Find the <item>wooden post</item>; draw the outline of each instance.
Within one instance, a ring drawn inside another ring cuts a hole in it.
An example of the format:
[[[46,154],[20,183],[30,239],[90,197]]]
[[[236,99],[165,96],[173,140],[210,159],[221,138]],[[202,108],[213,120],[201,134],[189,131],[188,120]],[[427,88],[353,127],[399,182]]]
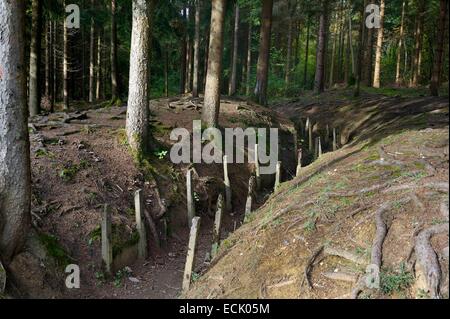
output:
[[[253,198],[254,196],[256,180],[255,176],[251,176],[249,180],[248,189],[248,194],[246,202],[245,211],[245,216],[248,216],[252,211]]]
[[[227,155],[224,155],[223,158],[224,179],[225,189],[225,203],[226,203],[225,207],[226,211],[231,211],[232,209],[232,195],[230,182],[228,172],[228,166]]]
[[[211,252],[211,258],[214,258],[216,254],[220,244],[221,232],[221,226],[223,211],[223,195],[221,194],[220,193],[217,202],[217,210],[216,210],[214,226],[213,233],[213,240]]]
[[[193,190],[192,173],[192,169],[189,169],[187,173],[186,181],[187,195],[187,211],[188,227],[190,228],[192,224],[192,220],[195,216],[195,209],[194,194]]]
[[[322,155],[322,150],[321,139],[319,135],[318,140],[318,157],[320,158]]]
[[[281,161],[278,161],[276,167],[276,171],[275,182],[274,191],[277,191],[281,183]]]
[[[308,116],[306,121],[305,128],[305,134],[307,134],[310,126],[310,119]]]
[[[143,210],[145,209],[144,204],[143,191],[140,189],[135,192],[135,207],[136,223],[136,227],[139,234],[138,251],[138,256],[143,259],[147,258],[147,238],[146,233],[145,226],[143,222],[143,217],[144,213]]]
[[[336,132],[336,128],[333,128],[333,151],[336,151],[337,149],[337,139]]]
[[[257,190],[260,190],[261,188],[261,178],[260,173],[259,156],[259,148],[257,143],[255,146],[255,170],[256,178]]]
[[[309,151],[312,152],[313,150],[313,144],[312,127],[312,123],[310,123],[308,127],[308,135],[309,141],[308,139],[309,147]]]
[[[299,149],[298,154],[297,161],[296,176],[299,176],[302,166],[302,149]]]
[[[189,290],[191,281],[192,272],[194,265],[195,255],[197,240],[198,235],[200,226],[200,217],[194,217],[192,220],[192,225],[190,229],[190,235],[187,255],[185,267],[183,279],[182,288],[183,293],[185,293]]]
[[[102,244],[102,261],[104,265],[105,270],[108,274],[112,274],[112,265],[113,261],[112,248],[112,235],[111,216],[111,212],[108,204],[105,204],[102,214],[101,234]]]

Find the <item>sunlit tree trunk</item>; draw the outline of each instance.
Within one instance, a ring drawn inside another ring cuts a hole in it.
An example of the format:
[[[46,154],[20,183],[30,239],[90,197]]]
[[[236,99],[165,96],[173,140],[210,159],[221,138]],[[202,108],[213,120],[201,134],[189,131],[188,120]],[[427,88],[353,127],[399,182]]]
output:
[[[303,81],[303,85],[306,89],[307,83],[307,77],[308,65],[309,51],[310,33],[310,16],[308,16],[306,36],[305,58],[304,67]]]
[[[385,2],[384,0],[380,0],[380,27],[378,30],[377,40],[376,47],[375,64],[373,82],[373,87],[378,88],[380,87],[380,76],[381,70],[382,48],[383,44],[384,22],[385,6]]]
[[[180,64],[180,94],[184,94],[185,93],[186,85],[186,62],[187,56],[186,58],[187,50],[187,27],[185,27],[181,41]],[[183,23],[186,23],[186,8],[184,8],[182,13]]]
[[[92,15],[90,22],[90,47],[89,51],[90,53],[90,57],[89,62],[90,60],[89,73],[89,103],[92,103],[94,101],[95,93],[95,39],[95,31],[94,18]],[[94,4],[94,0],[91,0],[91,6],[93,10]]]
[[[256,85],[254,94],[258,103],[262,105],[266,105],[267,103],[268,75],[269,69],[270,47],[272,20],[273,0],[264,0],[262,6],[261,30],[260,33],[260,44],[258,61],[257,66],[257,74]]]
[[[30,150],[27,122],[28,111],[27,106],[26,79],[25,50],[25,1],[0,0],[0,50],[0,180],[0,258],[7,266],[16,254],[20,252],[25,242],[31,222],[30,214],[31,192],[30,181],[31,177],[30,170]]]
[[[202,120],[207,127],[217,127],[218,123],[220,107],[220,88],[223,48],[223,30],[226,0],[212,0],[212,6],[210,32],[209,50],[207,75],[205,89],[204,105],[202,115]]]
[[[149,134],[148,128],[149,124],[149,78],[150,72],[149,68],[150,62],[150,15],[152,3],[146,0],[133,0],[132,5],[132,34],[130,54],[129,91],[127,112],[126,129],[128,142],[135,156],[139,157],[148,150]]]
[[[98,33],[97,46],[97,70],[96,79],[96,100],[100,100],[101,96],[101,89],[102,69],[102,35],[100,31],[100,29]]]
[[[251,77],[252,57],[252,25],[250,21],[249,23],[248,29],[247,48],[247,57],[246,62],[247,60],[246,75],[246,94],[248,97],[251,93]]]
[[[329,77],[329,85],[330,89],[332,87],[334,83],[335,65],[335,59],[337,43],[337,39],[338,33],[337,35],[338,29],[337,14],[336,12],[336,17],[334,26],[333,39],[332,51],[331,55],[331,59],[330,64],[331,62]]]
[[[201,7],[201,0],[196,0],[195,11],[195,27],[194,50],[194,61],[193,74],[193,78],[192,97],[198,97],[199,93],[199,82],[200,48],[200,27],[201,19],[200,21]]]
[[[64,18],[63,29],[63,109],[68,111],[69,107],[69,58],[68,29],[66,25],[66,21]]]

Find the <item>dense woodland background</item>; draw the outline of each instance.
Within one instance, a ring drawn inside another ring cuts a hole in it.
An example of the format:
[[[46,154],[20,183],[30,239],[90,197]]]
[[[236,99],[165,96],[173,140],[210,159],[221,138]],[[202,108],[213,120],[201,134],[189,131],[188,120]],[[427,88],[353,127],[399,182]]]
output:
[[[355,85],[361,71],[361,85],[368,87],[413,87],[430,85],[436,61],[442,56],[440,82],[448,82],[448,66],[448,30],[440,25],[440,15],[448,16],[448,1],[400,0],[382,1],[385,7],[382,25],[381,55],[377,61],[378,29],[361,28],[361,15],[365,6],[379,1],[321,1],[282,0],[274,1],[273,10],[267,95],[268,100],[299,95],[305,90],[331,88],[337,85]],[[126,100],[127,96],[131,38],[132,0],[94,0],[72,1],[81,7],[81,28],[62,30],[65,14],[63,1],[32,0],[27,10],[28,38],[32,52],[36,51],[38,93],[43,97],[42,109],[50,109],[64,101],[64,85],[68,86],[65,107],[72,101],[91,101],[119,99]],[[203,93],[207,65],[211,8],[211,1],[154,1],[150,20],[152,25],[150,90],[152,98],[193,92],[194,65],[198,66],[198,88]],[[272,1],[241,0],[227,2],[224,26],[224,45],[221,90],[223,94],[240,95],[253,95],[256,80],[258,52],[260,48],[261,5]],[[196,25],[199,29],[198,54],[194,54]],[[323,77],[318,81],[315,77],[323,64]],[[373,82],[377,68],[380,74],[380,84]],[[322,58],[318,45],[323,37],[324,53]],[[440,41],[444,41],[445,54],[441,52]],[[195,19],[195,11],[199,9],[199,21]],[[63,70],[67,61],[67,73]]]

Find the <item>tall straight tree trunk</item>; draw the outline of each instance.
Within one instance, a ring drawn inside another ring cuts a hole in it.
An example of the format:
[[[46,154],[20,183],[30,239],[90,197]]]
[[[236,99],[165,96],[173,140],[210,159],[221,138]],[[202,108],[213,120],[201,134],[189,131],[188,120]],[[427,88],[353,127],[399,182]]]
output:
[[[293,25],[293,15],[291,12],[291,8],[289,8],[288,26],[287,43],[286,59],[285,68],[285,85],[286,89],[289,86],[290,82],[291,62],[292,53]]]
[[[187,93],[191,92],[192,76],[192,53],[193,49],[191,36],[188,33],[187,40],[187,45],[186,64],[186,78],[185,93]]]
[[[385,4],[385,0],[380,0],[380,27],[378,30],[376,49],[375,62],[374,76],[373,81],[373,85],[375,88],[379,88],[380,86],[381,61],[382,55],[383,38],[384,28],[384,24]]]
[[[25,1],[0,0],[0,50],[0,135],[0,254],[2,262],[8,265],[16,254],[21,250],[25,242],[31,222],[30,214],[31,192],[30,181],[31,177],[30,168],[30,150],[27,122],[28,111],[27,106],[25,51]]]
[[[251,74],[252,54],[252,24],[249,20],[248,30],[247,47],[247,57],[246,62],[247,60],[246,75],[246,95],[249,96],[251,92]]]
[[[236,93],[237,83],[237,70],[238,52],[239,30],[240,10],[238,5],[236,2],[235,6],[234,25],[234,29],[233,52],[232,65],[231,72],[231,76],[229,86],[229,95],[233,95]]]
[[[148,81],[150,73],[149,67],[150,63],[150,16],[152,1],[142,0],[133,0],[132,5],[132,31],[129,80],[129,91],[126,126],[126,131],[129,144],[135,156],[139,157],[148,150],[149,134],[148,128],[149,124],[149,83]]]
[[[272,20],[273,0],[264,0],[263,2],[261,23],[260,40],[260,44],[258,61],[257,66],[257,74],[255,92],[254,92],[257,102],[262,105],[267,105],[268,74],[269,70],[270,47]]]
[[[373,37],[374,30],[375,29],[371,28],[367,30],[367,35],[366,39],[367,43],[366,48],[364,54],[363,62],[365,67],[362,71],[362,79],[368,87],[371,87],[373,83],[373,75],[372,71],[373,67],[373,43],[374,35]]]
[[[116,0],[111,0],[111,50],[110,54],[111,64],[111,88],[112,100],[113,102],[119,98],[120,94],[118,84],[118,73],[117,69],[118,65],[117,60],[117,28],[116,17],[117,5]]]
[[[57,83],[58,71],[58,57],[57,50],[58,36],[57,38],[58,32],[58,22],[55,20],[53,23],[53,50],[52,48],[53,54],[53,72],[52,95],[51,108],[51,112],[55,111],[54,110],[54,105],[56,104],[57,96],[57,91],[58,87]]]
[[[68,29],[66,25],[66,21],[64,18],[63,27],[63,109],[68,111],[69,107],[69,58]]]
[[[338,35],[338,15],[336,12],[334,30],[333,34],[334,36],[332,49],[331,56],[331,63],[329,77],[329,86],[331,89],[333,85],[335,80],[334,78],[335,70],[335,59]]]
[[[322,7],[319,19],[319,28],[317,49],[316,60],[316,68],[314,86],[314,91],[317,95],[324,91],[325,73],[326,43],[327,39],[327,33],[328,25],[327,21],[328,9],[328,0],[322,0]]]
[[[92,15],[90,23],[90,54],[89,81],[89,103],[92,103],[94,101],[95,93],[95,39],[95,30],[94,19]],[[94,0],[91,0],[91,5],[93,10],[94,4]]]
[[[364,4],[360,11],[360,23],[359,36],[358,55],[358,59],[356,75],[356,79],[354,95],[354,96],[359,98],[360,94],[361,79],[362,73],[363,48],[365,47],[365,13],[365,9],[367,4],[367,0],[364,0]]]
[[[401,86],[403,79],[402,80],[401,69],[401,65],[402,49],[404,45],[404,27],[405,13],[406,1],[403,1],[402,7],[401,20],[400,30],[399,39],[399,43],[397,49],[396,73],[396,78],[395,82],[397,86]]]
[[[210,32],[209,28],[207,31],[204,47],[204,59],[203,64],[204,62],[203,69],[203,81],[202,85],[203,89],[203,92],[205,92],[206,82],[208,68],[209,54],[209,41],[210,37],[209,36]]]
[[[349,23],[349,29],[348,38],[350,50],[352,76],[356,77],[356,67],[354,50],[353,43],[353,38],[352,34],[353,30],[351,12],[351,10],[349,10],[349,17],[348,15]]]
[[[41,92],[40,87],[41,80],[40,73],[41,51],[42,20],[42,0],[32,0],[32,17],[31,38],[30,55],[29,78],[29,112],[31,117],[40,113]]]
[[[421,68],[421,54],[423,42],[423,28],[424,18],[426,7],[426,0],[418,0],[418,10],[416,18],[417,19],[416,23],[415,40],[415,44],[413,61],[412,66],[412,76],[410,84],[411,87],[416,87],[419,83]]]
[[[50,102],[51,100],[51,86],[52,82],[51,78],[52,64],[51,66],[52,60],[52,23],[50,20],[46,22],[45,41],[46,43],[45,52],[45,95]]]
[[[100,100],[101,96],[101,89],[102,69],[102,37],[101,39],[102,35],[100,29],[98,33],[97,46],[97,65],[96,74],[96,100]]]
[[[310,32],[310,16],[308,16],[306,36],[305,58],[304,72],[303,77],[303,85],[306,89],[307,83],[307,76],[308,66],[309,50]]]
[[[201,8],[201,4],[202,6],[201,0],[196,0],[195,11],[195,27],[194,50],[194,60],[193,75],[193,79],[192,96],[196,98],[199,96],[199,73],[200,57],[200,38]]]
[[[183,36],[181,40],[180,64],[180,94],[184,94],[186,89],[186,64],[187,56],[186,58],[187,50],[187,27],[186,25],[183,32]],[[183,22],[187,24],[186,19],[187,21],[187,12],[185,7],[182,12],[182,16]]]
[[[218,123],[220,107],[220,88],[223,48],[223,30],[226,0],[212,0],[212,6],[210,30],[209,52],[207,76],[205,88],[204,106],[202,114],[202,120],[207,127],[217,127]]]
[[[344,37],[345,56],[344,59],[344,82],[346,86],[347,86],[349,82],[350,64],[350,43],[349,39],[348,32],[345,32]]]
[[[433,69],[430,86],[430,91],[431,95],[435,96],[439,96],[439,90],[441,77],[442,67],[444,48],[444,42],[446,30],[446,26],[447,10],[448,1],[444,0],[440,0],[440,10],[438,26],[437,39],[437,45],[436,52],[433,65]]]

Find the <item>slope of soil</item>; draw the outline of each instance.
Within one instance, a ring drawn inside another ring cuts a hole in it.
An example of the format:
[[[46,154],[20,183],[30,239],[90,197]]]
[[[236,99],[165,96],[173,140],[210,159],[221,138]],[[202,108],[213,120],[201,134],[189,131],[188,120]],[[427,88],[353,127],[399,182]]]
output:
[[[339,128],[340,142],[347,145],[335,152],[328,152],[310,165],[303,168],[299,176],[283,184],[278,192],[274,193],[262,207],[255,211],[245,224],[222,243],[219,254],[208,269],[185,297],[194,298],[423,298],[448,297],[448,177],[449,161],[448,99],[442,98],[405,99],[398,97],[376,97],[368,94],[357,100],[350,99],[341,92],[332,91],[319,99],[308,97],[278,105],[276,110],[295,121],[302,141],[305,146],[304,122],[308,116],[314,125],[315,136],[326,130],[326,126]],[[369,289],[364,284],[366,267],[371,264],[380,265],[380,289]]]

